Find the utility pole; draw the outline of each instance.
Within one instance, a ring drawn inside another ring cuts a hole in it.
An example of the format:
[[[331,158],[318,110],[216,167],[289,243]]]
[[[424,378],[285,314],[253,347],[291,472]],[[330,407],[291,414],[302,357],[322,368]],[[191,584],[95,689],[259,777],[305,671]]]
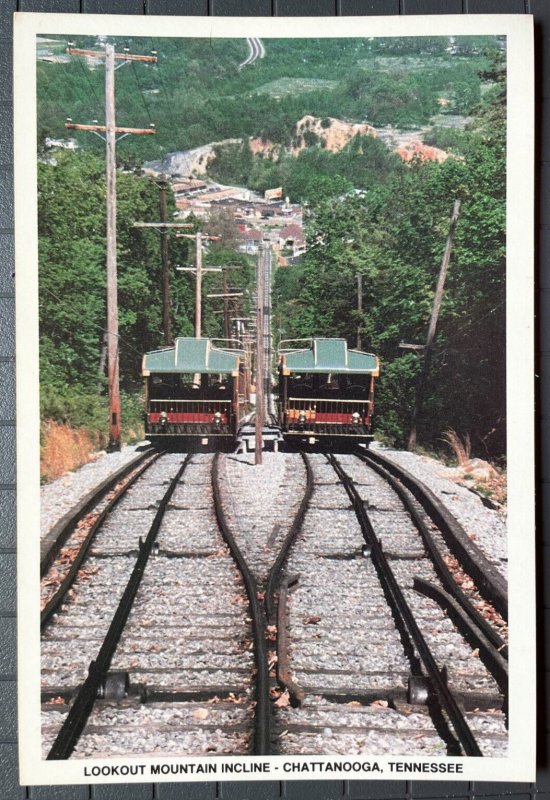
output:
[[[224,331],[224,337],[227,341],[231,339],[231,323],[229,311],[229,306],[230,300],[239,298],[243,296],[243,292],[236,290],[230,290],[228,286],[228,271],[231,269],[240,269],[243,265],[236,264],[234,265],[221,265],[222,279],[222,292],[208,294],[207,297],[214,299],[223,299],[223,305]]]
[[[265,288],[264,281],[265,265],[264,260],[266,248],[264,242],[260,246],[257,264],[257,283],[256,287],[257,301],[256,330],[256,375],[255,379],[256,391],[255,436],[255,465],[262,465],[263,431],[265,412],[264,401],[264,305],[265,299],[264,294]]]
[[[224,331],[224,338],[228,341],[230,338],[230,329],[229,306],[228,281],[227,279],[228,271],[225,266],[222,270],[222,281],[223,303]]]
[[[163,180],[159,184],[159,189],[160,193],[159,202],[160,221],[165,224],[160,230],[161,238],[162,280],[162,294],[163,328],[166,345],[171,345],[173,340],[170,311],[170,286],[169,263],[168,238],[168,230],[166,226],[168,220],[167,213],[167,200],[166,195],[167,185],[167,181]]]
[[[196,280],[195,313],[195,338],[201,338],[202,296],[202,276],[203,272],[222,272],[222,267],[216,267],[202,268],[202,244],[203,240],[219,240],[220,236],[210,236],[202,234],[202,232],[198,231],[194,235],[184,234],[176,234],[177,238],[188,238],[195,239],[196,245],[196,266],[193,268],[187,268],[177,267],[179,271],[195,272]]]
[[[160,223],[151,223],[137,222],[133,224],[135,228],[154,228],[159,231],[161,238],[162,284],[162,311],[164,340],[166,345],[172,345],[174,340],[172,330],[170,288],[170,269],[168,245],[169,232],[173,228],[190,228],[194,226],[190,223],[168,223],[168,217],[166,192],[169,184],[165,176],[157,182],[160,194],[159,201]]]
[[[248,400],[251,393],[251,378],[252,364],[253,342],[254,337],[252,333],[248,328],[247,323],[252,324],[253,319],[249,317],[237,317],[230,320],[233,322],[235,330],[235,338],[242,341],[244,350],[245,374],[244,397]]]
[[[272,354],[271,327],[271,273],[272,265],[271,254],[272,252],[269,240],[264,240],[264,274],[263,278],[264,284],[264,387],[265,413],[269,414],[274,410],[272,406],[271,383],[271,374],[270,374]]]
[[[435,293],[430,323],[424,350],[424,356],[422,368],[417,384],[415,402],[411,423],[411,428],[408,440],[407,449],[414,450],[417,442],[417,421],[421,415],[425,389],[430,369],[433,346],[439,314],[443,296],[445,282],[451,255],[453,240],[461,204],[461,200],[455,200],[445,249],[441,265]]]
[[[105,125],[81,125],[68,122],[65,127],[71,129],[90,131],[98,134],[105,133],[106,150],[106,179],[107,199],[106,228],[107,314],[107,356],[109,407],[109,451],[121,450],[121,428],[119,374],[119,354],[116,233],[117,209],[116,186],[116,134],[155,134],[155,129],[116,128],[115,92],[115,60],[130,61],[157,62],[157,56],[142,56],[115,53],[114,45],[106,44],[105,52],[82,50],[68,47],[67,52],[72,55],[87,57],[91,56],[105,59]]]
[[[363,307],[363,289],[362,274],[358,272],[357,277],[357,310],[358,314],[357,337],[357,343],[356,345],[358,350],[361,350],[362,346],[361,328],[362,324],[361,315]]]

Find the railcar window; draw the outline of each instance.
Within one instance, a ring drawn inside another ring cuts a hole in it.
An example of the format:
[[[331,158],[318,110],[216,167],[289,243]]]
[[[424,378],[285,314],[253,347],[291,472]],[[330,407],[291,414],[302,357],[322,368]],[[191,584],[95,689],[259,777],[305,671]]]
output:
[[[368,397],[370,386],[370,376],[361,374],[353,375],[329,373],[306,375],[294,375],[289,378],[288,387],[288,395],[297,398],[335,398],[361,399]]]
[[[208,397],[210,399],[226,399],[231,397],[231,382],[229,377],[219,375],[221,376],[209,376]]]

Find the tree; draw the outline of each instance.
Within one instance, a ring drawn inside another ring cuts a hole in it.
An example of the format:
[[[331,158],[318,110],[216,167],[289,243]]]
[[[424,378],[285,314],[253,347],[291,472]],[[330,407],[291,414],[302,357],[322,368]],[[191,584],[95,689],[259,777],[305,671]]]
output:
[[[436,448],[442,431],[450,427],[471,435],[475,452],[501,456],[505,451],[505,158],[502,128],[486,136],[483,118],[477,130],[470,130],[463,160],[449,159],[443,164],[416,162],[392,173],[386,183],[375,183],[363,192],[322,202],[311,208],[306,226],[308,249],[293,281],[277,279],[278,313],[289,318],[287,336],[344,336],[353,346],[357,325],[361,324],[366,348],[379,354],[383,362],[377,402],[377,429],[401,446],[406,440],[421,357],[398,349],[401,341],[423,344],[426,336],[435,287],[454,199],[462,199],[462,213],[457,227],[432,364],[418,440]],[[356,274],[363,275],[364,297],[362,319],[357,317]],[[284,297],[287,285],[293,288],[293,297]]]
[[[100,377],[106,313],[105,304],[105,165],[103,159],[91,154],[62,153],[55,164],[40,163],[38,173],[39,231],[39,288],[40,294],[41,372],[42,380],[60,387],[76,384],[94,392]],[[161,266],[159,237],[156,231],[132,228],[134,220],[156,220],[158,213],[158,194],[147,179],[120,173],[117,182],[117,229],[121,388],[132,389],[140,385],[140,364],[142,353],[157,346],[161,341]]]

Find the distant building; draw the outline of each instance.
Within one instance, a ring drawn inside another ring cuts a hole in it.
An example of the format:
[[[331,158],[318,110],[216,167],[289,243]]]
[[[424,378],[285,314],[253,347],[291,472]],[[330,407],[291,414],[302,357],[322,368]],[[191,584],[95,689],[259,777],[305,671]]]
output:
[[[272,189],[264,191],[264,200],[269,201],[278,200],[282,198],[283,192],[282,187]]]
[[[199,215],[204,215],[206,211],[214,206],[240,206],[242,201],[250,202],[251,196],[250,190],[240,187],[225,187],[221,188],[216,185],[209,184],[203,181],[191,179],[174,183],[172,187],[175,197],[175,205],[184,215],[192,213]]]
[[[250,190],[240,187],[229,187],[222,189],[217,189],[197,196],[201,202],[214,203],[231,198],[246,200],[250,199]]]
[[[54,139],[50,137],[46,137],[44,141],[45,147],[49,149],[58,148],[62,148],[72,150],[78,149],[78,145],[75,139]]]
[[[302,227],[294,222],[282,228],[279,234],[278,239],[279,249],[289,251],[289,257],[294,258],[299,256],[305,252],[306,246]]]
[[[195,196],[198,192],[207,190],[208,186],[205,181],[197,180],[178,181],[172,184],[172,189],[176,200],[185,197]]]
[[[253,255],[257,253],[264,237],[264,234],[258,229],[253,228],[240,233],[239,238],[242,242],[239,246],[239,251],[249,255]]]

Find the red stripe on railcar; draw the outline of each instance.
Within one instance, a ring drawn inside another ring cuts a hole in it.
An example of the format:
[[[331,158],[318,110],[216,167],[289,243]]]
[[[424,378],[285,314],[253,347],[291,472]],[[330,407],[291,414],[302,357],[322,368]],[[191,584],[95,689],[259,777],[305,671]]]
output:
[[[178,412],[167,412],[166,422],[171,424],[200,423],[214,423],[214,412],[188,412],[184,413]],[[161,413],[151,412],[148,414],[149,422],[153,424],[160,424]],[[220,423],[224,425],[228,424],[228,418],[226,414],[221,415]]]
[[[322,413],[316,412],[314,419],[310,419],[310,423],[328,423],[349,424],[352,422],[351,413]]]

